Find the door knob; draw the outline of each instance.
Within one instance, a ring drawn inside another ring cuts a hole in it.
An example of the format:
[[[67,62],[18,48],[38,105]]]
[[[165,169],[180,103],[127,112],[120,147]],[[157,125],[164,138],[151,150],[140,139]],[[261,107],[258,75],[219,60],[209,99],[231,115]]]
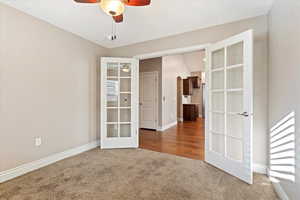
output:
[[[242,112],[244,113],[239,113],[237,114],[245,117],[248,117],[249,116],[248,112]]]

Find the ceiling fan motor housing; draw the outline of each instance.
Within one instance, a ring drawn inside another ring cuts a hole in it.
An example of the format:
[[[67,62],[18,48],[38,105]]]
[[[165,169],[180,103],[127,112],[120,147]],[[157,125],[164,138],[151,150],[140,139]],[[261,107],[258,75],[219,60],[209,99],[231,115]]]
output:
[[[104,12],[111,16],[116,16],[120,15],[124,12],[125,8],[124,2],[120,0],[101,0],[100,5],[100,6]]]
[[[151,1],[152,0],[74,0],[75,2],[80,3],[98,3],[103,11],[110,16],[112,16],[114,20],[116,23],[120,23],[123,22],[123,14],[125,9],[125,5],[128,6],[146,6],[150,5]]]

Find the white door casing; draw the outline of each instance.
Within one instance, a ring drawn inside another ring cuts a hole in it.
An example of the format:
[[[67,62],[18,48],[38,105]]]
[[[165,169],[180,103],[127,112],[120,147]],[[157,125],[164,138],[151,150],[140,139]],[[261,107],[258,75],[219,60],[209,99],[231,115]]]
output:
[[[211,45],[207,48],[208,64],[206,71],[206,87],[207,91],[206,110],[205,145],[205,161],[252,185],[253,179],[252,140],[253,102],[253,30],[248,31]]]
[[[140,86],[139,84],[140,92],[139,91],[140,99],[140,108],[139,106],[140,112],[139,114],[140,118],[140,128],[151,129],[157,129],[158,123],[158,73],[156,72],[141,72],[139,78]]]
[[[127,58],[122,58],[102,57],[101,60],[101,149],[114,148],[138,148],[138,70],[139,62],[137,59]]]

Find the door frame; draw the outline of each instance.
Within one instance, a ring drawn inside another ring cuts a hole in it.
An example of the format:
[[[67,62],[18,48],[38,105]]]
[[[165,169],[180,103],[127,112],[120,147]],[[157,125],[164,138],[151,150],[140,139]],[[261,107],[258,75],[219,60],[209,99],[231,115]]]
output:
[[[207,55],[208,57],[207,51],[211,43],[204,43],[206,44],[194,45],[181,48],[167,49],[168,50],[159,51],[143,54],[138,54],[132,57],[140,60],[142,60],[147,59],[160,57],[167,56],[171,55],[188,53],[196,51],[205,50],[205,55],[206,59],[205,64],[206,66],[208,64]],[[207,107],[207,97],[206,93],[204,97],[205,99],[205,107]],[[163,101],[162,96],[160,100],[162,103]],[[138,74],[138,83],[139,81],[139,72]],[[139,93],[139,84],[137,89],[138,91]],[[139,114],[140,112],[139,108],[137,112]],[[138,121],[138,126],[141,123]],[[206,88],[206,84],[205,87],[205,89],[207,92]],[[138,118],[139,121],[139,116],[138,117]],[[176,118],[177,120],[177,117]]]
[[[158,130],[159,125],[158,127],[159,111],[158,101],[159,97],[158,82],[158,73],[157,71],[154,71],[150,72],[141,72],[137,73],[139,74],[139,79],[140,81],[140,74],[153,74],[155,77],[155,96],[156,94],[155,98],[154,103],[155,101],[155,106],[154,104],[155,110],[155,130]],[[140,126],[140,115],[141,110],[140,109],[140,105],[138,108],[139,115],[138,124],[139,122],[138,126]],[[139,104],[140,102],[140,91],[139,93]],[[139,81],[139,86],[140,86],[140,82]],[[138,87],[139,90],[141,88],[139,87]],[[138,127],[140,128],[142,127]]]

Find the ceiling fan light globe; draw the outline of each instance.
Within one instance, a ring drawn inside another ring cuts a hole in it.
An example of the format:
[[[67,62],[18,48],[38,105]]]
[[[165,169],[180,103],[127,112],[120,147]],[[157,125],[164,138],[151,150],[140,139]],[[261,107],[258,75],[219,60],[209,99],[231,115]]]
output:
[[[124,12],[125,8],[125,6],[123,2],[124,1],[118,0],[102,0],[100,3],[100,7],[102,8],[105,13],[111,16],[116,16],[120,15]]]

